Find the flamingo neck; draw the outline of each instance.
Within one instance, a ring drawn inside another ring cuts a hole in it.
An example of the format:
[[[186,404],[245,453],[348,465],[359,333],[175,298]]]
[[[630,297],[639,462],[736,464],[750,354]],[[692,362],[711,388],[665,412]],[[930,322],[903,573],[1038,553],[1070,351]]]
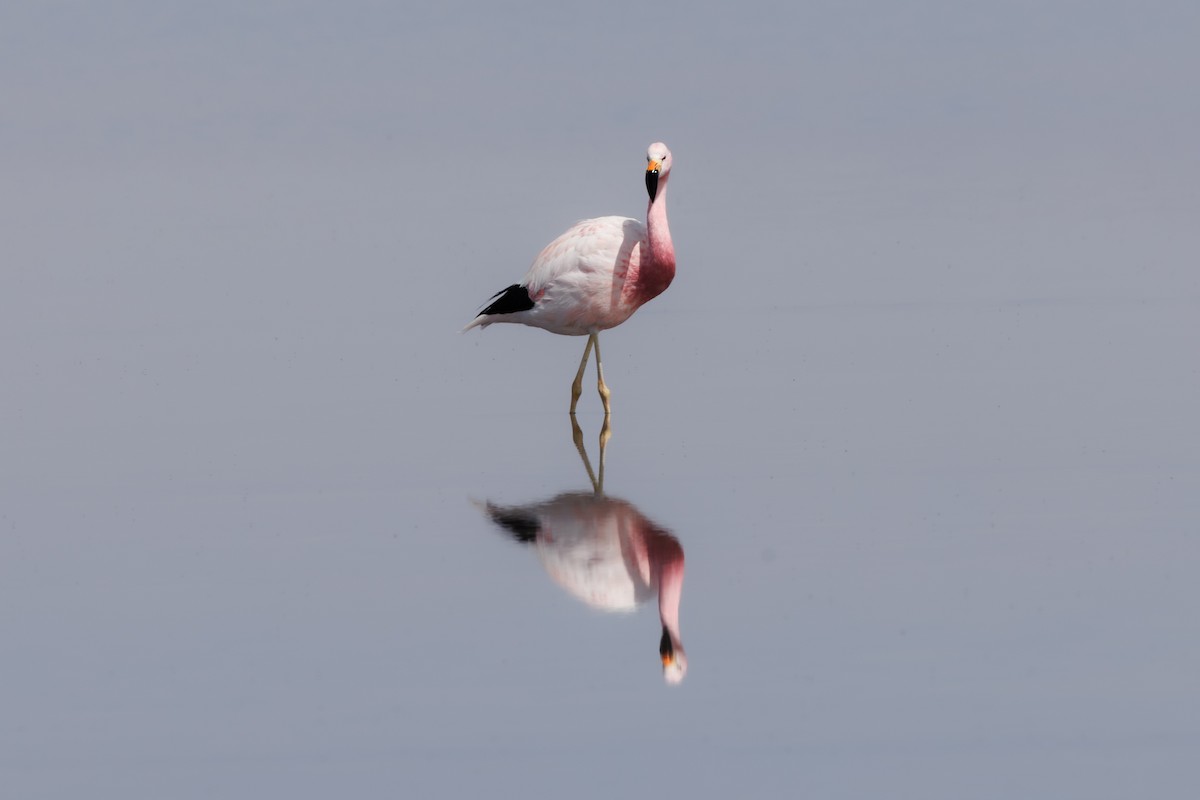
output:
[[[655,199],[649,202],[646,218],[648,257],[639,271],[638,286],[641,301],[645,302],[661,293],[669,286],[675,276],[675,253],[668,223],[666,198],[668,180],[660,179]]]

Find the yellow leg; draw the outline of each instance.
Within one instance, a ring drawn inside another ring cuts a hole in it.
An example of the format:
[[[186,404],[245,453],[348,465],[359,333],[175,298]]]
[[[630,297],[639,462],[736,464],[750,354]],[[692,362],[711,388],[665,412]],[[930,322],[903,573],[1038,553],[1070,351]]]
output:
[[[572,385],[572,394],[570,408],[570,413],[573,417],[576,412],[576,406],[582,392],[582,380],[583,376],[593,344],[596,335],[590,334],[588,339],[582,359],[576,376]]]
[[[608,419],[611,414],[610,397],[611,393],[604,381],[597,333],[592,335],[594,342],[596,357],[598,385],[598,390],[603,403],[605,414],[606,428]]]

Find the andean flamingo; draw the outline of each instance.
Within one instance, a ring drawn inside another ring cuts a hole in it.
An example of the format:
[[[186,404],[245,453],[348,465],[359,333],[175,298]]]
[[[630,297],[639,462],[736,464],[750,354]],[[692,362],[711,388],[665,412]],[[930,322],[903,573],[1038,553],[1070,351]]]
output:
[[[609,216],[580,221],[544,248],[531,265],[522,282],[501,290],[463,331],[499,322],[519,323],[566,335],[588,335],[588,339],[572,389],[570,412],[573,416],[581,393],[582,380],[591,350],[595,348],[598,389],[607,419],[611,414],[610,393],[603,377],[597,333],[616,326],[628,319],[639,307],[663,292],[675,276],[675,253],[667,221],[666,190],[673,159],[665,144],[655,143],[648,148],[645,178],[649,201],[645,224],[632,218]]]

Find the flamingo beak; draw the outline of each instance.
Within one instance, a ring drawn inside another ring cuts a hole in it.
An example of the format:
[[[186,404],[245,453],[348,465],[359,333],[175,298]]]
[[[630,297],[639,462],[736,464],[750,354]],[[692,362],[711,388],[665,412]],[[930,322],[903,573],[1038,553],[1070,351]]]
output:
[[[646,185],[650,199],[653,202],[656,197],[659,174],[661,166],[659,161],[650,161],[647,167],[646,176]]]

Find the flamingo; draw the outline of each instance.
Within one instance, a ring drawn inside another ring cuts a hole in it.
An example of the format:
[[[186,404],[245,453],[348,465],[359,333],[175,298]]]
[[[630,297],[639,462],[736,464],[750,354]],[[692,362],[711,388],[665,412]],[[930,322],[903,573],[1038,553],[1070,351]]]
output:
[[[656,142],[647,148],[645,181],[649,197],[645,224],[628,217],[608,216],[579,221],[539,252],[522,281],[498,292],[463,331],[500,322],[520,323],[563,335],[588,336],[587,343],[572,388],[570,413],[573,417],[582,391],[582,381],[591,351],[595,350],[597,383],[607,422],[611,412],[610,391],[604,381],[597,333],[622,324],[640,307],[667,289],[675,274],[675,253],[667,221],[666,190],[673,157],[664,143]]]

